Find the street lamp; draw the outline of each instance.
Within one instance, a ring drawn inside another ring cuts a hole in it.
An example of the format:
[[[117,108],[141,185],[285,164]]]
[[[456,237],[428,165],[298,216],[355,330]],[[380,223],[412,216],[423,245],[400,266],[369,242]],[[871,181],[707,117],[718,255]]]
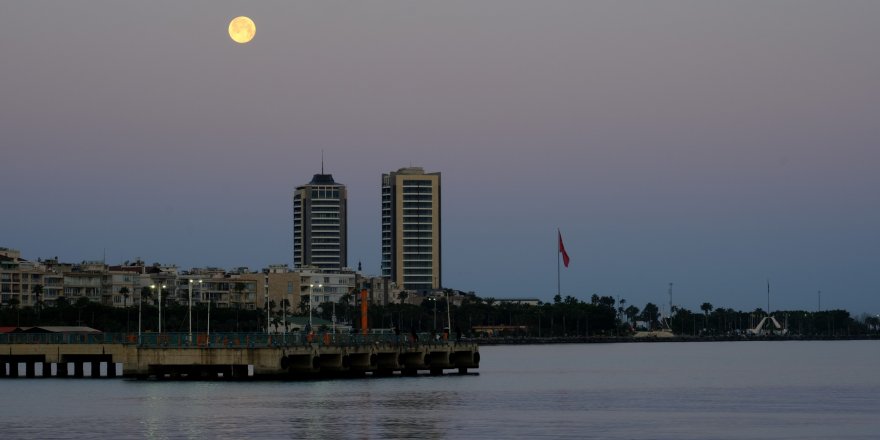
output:
[[[195,280],[189,278],[189,289],[188,293],[189,299],[188,311],[189,331],[189,341],[191,345],[193,341],[192,336],[192,306],[193,300],[192,291]],[[201,286],[202,280],[198,280],[199,286],[199,291],[201,291]]]
[[[433,329],[436,333],[437,327],[437,298],[433,296],[426,299],[433,302],[434,307],[433,308]]]
[[[264,306],[266,310],[266,314],[267,318],[266,320],[267,332],[267,337],[270,333],[270,320],[269,293],[269,276],[267,272],[264,279],[265,280],[265,284]]]
[[[287,311],[287,307],[289,303],[289,299],[290,291],[288,290],[284,295],[282,300],[283,318],[284,327],[283,342],[286,347],[287,341],[286,339],[288,331]]]
[[[152,289],[158,289],[158,332],[161,336],[162,330],[162,289],[164,289],[168,286],[164,285],[158,286],[154,284],[149,287]]]
[[[142,323],[142,298],[143,290],[140,291],[139,297],[138,320],[138,345],[142,344],[141,343]]]
[[[207,324],[206,337],[208,345],[210,345],[210,330],[211,314],[210,316],[211,310],[211,306],[213,298],[212,299],[212,294],[209,289],[207,296],[208,301],[207,316]]]
[[[452,330],[451,323],[451,309],[450,304],[449,293],[447,289],[445,292],[446,296],[447,308],[447,336],[448,338],[451,334]]]

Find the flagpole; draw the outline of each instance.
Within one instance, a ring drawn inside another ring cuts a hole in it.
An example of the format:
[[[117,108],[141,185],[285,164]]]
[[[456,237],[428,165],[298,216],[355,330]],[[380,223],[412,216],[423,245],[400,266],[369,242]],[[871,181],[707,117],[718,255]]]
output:
[[[560,258],[561,252],[559,248],[559,238],[561,235],[561,233],[558,228],[557,233],[558,231],[557,254],[557,295],[561,295],[561,287],[560,279],[561,281],[560,272]]]

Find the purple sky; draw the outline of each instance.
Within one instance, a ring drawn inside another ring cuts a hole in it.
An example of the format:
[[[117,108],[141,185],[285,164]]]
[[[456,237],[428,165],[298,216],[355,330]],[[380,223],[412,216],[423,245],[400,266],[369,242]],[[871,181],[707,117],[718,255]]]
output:
[[[562,273],[563,292],[586,300],[592,293],[618,295],[639,306],[648,301],[666,305],[667,283],[675,282],[675,303],[696,310],[701,302],[747,310],[766,306],[766,278],[773,284],[773,308],[815,309],[820,288],[824,307],[880,313],[880,25],[880,1],[652,1],[512,0],[243,2],[239,1],[34,1],[3,1],[0,16],[0,245],[22,249],[26,258],[59,256],[64,260],[100,259],[104,248],[111,263],[139,257],[183,266],[259,267],[291,261],[291,192],[320,169],[320,150],[325,149],[326,170],[349,187],[350,266],[362,261],[366,273],[379,273],[380,174],[411,164],[443,173],[444,285],[486,296],[551,298],[556,289],[556,228],[560,227],[573,264]],[[225,33],[229,19],[248,14],[257,24],[256,38],[246,46],[233,43]]]

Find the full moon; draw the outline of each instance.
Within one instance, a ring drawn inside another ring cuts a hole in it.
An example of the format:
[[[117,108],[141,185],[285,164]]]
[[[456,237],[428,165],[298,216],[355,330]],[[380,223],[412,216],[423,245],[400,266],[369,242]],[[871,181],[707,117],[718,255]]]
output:
[[[242,44],[250,42],[254,37],[256,30],[255,23],[248,17],[244,16],[240,16],[233,19],[229,24],[228,31],[231,39],[236,42]]]

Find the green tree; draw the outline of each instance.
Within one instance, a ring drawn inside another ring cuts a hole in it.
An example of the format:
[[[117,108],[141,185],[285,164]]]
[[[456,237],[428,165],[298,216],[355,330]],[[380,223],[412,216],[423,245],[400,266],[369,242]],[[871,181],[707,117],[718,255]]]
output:
[[[8,300],[7,304],[8,308],[16,312],[16,321],[17,322],[16,326],[20,328],[20,310],[19,306],[21,301],[17,298],[12,298]]]
[[[234,289],[237,295],[237,299],[238,303],[236,309],[236,332],[240,331],[239,330],[239,312],[242,307],[243,303],[243,299],[244,293],[247,289],[246,285],[241,282],[235,282]]]
[[[128,300],[131,295],[130,290],[126,287],[122,287],[119,292],[123,298],[123,306],[126,310],[126,332],[130,332],[130,311],[128,307]]]
[[[704,302],[700,307],[701,309],[704,313],[704,329],[705,327],[708,331],[708,320],[709,314],[713,309],[714,308],[712,304],[707,302]]]
[[[43,304],[43,300],[42,296],[44,288],[42,284],[37,284],[32,287],[32,293],[34,297],[34,301],[37,313],[37,325],[41,325],[41,313]]]
[[[700,307],[703,312],[708,316],[709,312],[710,314],[714,308],[712,304],[707,302],[704,302]]]
[[[648,330],[653,330],[658,323],[659,313],[659,308],[654,304],[649,302],[645,306],[642,312],[642,319],[647,322],[649,327]]]
[[[634,325],[635,323],[636,318],[639,316],[640,310],[639,308],[633,305],[629,305],[624,311],[625,314],[628,319],[629,322]]]
[[[127,303],[128,299],[130,296],[130,290],[126,287],[122,287],[119,291],[123,298],[123,307],[127,307]]]

